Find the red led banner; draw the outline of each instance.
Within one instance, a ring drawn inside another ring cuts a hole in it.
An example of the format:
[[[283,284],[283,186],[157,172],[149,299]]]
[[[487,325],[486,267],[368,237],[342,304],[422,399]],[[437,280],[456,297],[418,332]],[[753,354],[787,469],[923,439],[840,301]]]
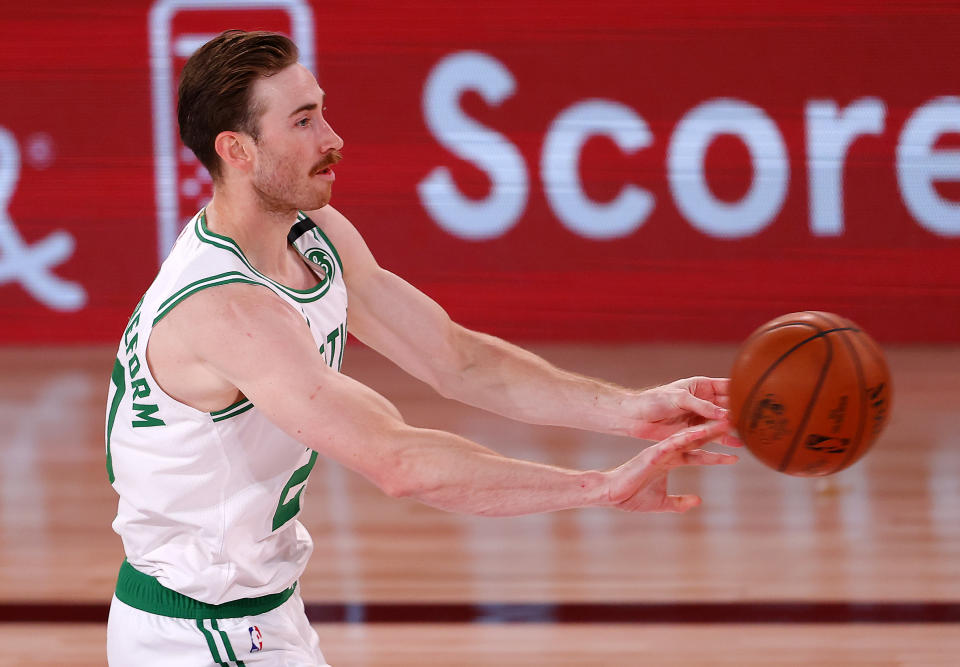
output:
[[[356,223],[380,262],[430,294],[463,324],[515,339],[592,340],[738,340],[766,319],[791,310],[828,309],[856,320],[882,341],[960,341],[960,61],[954,53],[960,9],[946,5],[888,7],[865,3],[634,3],[530,2],[310,3],[305,0],[162,0],[124,3],[55,0],[33,8],[5,8],[0,17],[4,38],[0,64],[0,342],[114,341],[180,227],[210,196],[210,178],[176,136],[174,87],[184,60],[207,38],[229,27],[274,29],[291,34],[328,95],[327,117],[345,142],[332,203]]]

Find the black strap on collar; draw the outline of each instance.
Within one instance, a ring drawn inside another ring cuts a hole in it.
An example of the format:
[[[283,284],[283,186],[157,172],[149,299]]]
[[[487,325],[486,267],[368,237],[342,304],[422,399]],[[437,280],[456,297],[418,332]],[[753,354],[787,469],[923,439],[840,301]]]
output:
[[[315,227],[316,227],[315,223],[308,217],[305,217],[292,226],[287,236],[288,243],[292,244],[303,235]]]

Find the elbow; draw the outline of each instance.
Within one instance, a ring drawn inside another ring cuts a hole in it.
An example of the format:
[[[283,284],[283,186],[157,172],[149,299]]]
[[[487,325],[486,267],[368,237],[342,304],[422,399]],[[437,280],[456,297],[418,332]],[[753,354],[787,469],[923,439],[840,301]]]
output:
[[[373,482],[380,488],[383,493],[392,498],[410,498],[419,499],[425,492],[427,486],[425,482],[424,471],[415,459],[417,458],[409,449],[400,448],[384,459],[371,477]]]
[[[407,498],[430,504],[431,499],[440,489],[440,485],[427,483],[423,475],[411,470],[397,469],[382,475],[378,483],[379,488],[389,497],[398,499]]]
[[[443,397],[449,399],[461,399],[465,383],[471,372],[478,364],[478,356],[483,344],[470,331],[451,321],[443,340],[442,349],[434,353],[433,373],[428,384]]]
[[[377,481],[377,485],[383,493],[392,498],[414,498],[418,495],[415,490],[415,484],[407,476],[400,474],[395,470],[391,470],[381,475]]]

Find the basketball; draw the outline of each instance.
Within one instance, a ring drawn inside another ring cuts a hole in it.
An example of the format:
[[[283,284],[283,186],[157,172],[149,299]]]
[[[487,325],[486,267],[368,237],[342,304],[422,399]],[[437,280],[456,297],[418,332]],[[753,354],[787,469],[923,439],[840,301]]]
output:
[[[806,311],[781,316],[759,327],[741,346],[731,373],[731,418],[747,448],[762,462],[780,472],[798,476],[822,476],[832,474],[853,464],[867,452],[884,428],[891,409],[891,381],[884,355],[875,341],[856,324],[840,316],[826,312]]]

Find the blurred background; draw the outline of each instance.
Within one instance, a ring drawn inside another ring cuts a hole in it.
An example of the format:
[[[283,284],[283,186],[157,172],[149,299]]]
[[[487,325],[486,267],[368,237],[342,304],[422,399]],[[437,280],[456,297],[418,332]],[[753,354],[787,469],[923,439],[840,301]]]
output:
[[[776,474],[748,458],[731,470],[682,473],[677,482],[704,496],[705,507],[685,517],[635,517],[591,510],[496,521],[453,516],[391,499],[333,463],[316,467],[304,518],[318,546],[303,582],[304,597],[332,664],[808,664],[951,664],[960,648],[960,438],[955,431],[960,363],[960,82],[960,4],[944,2],[773,2],[364,1],[324,3],[301,0],[51,0],[40,5],[0,2],[0,574],[0,641],[28,648],[43,640],[48,654],[0,652],[0,664],[103,664],[103,623],[123,549],[109,527],[117,505],[103,467],[103,417],[111,364],[122,328],[182,226],[211,196],[209,176],[176,136],[176,87],[179,70],[197,46],[226,28],[279,30],[291,36],[327,94],[327,119],[345,142],[332,203],[355,223],[380,263],[431,295],[460,323],[523,344],[564,367],[638,387],[695,374],[727,375],[739,342],[766,320],[796,310],[832,310],[856,321],[885,347],[893,373],[894,407],[890,427],[864,462],[827,480],[803,480]],[[353,340],[343,369],[391,398],[413,424],[450,429],[514,456],[582,468],[615,466],[636,451],[637,443],[609,437],[515,424],[440,399]],[[729,641],[730,624],[759,641]],[[657,605],[678,605],[655,625]]]

